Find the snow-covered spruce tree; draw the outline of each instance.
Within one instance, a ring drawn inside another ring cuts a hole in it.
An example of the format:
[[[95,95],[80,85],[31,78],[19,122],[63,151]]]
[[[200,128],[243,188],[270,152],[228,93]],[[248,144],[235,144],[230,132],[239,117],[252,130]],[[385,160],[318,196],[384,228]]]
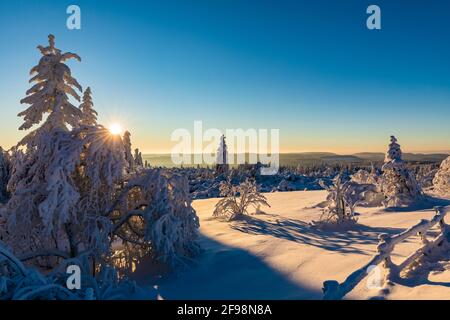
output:
[[[447,157],[447,158],[443,160],[440,166],[438,171],[435,176],[433,180],[433,187],[436,193],[440,195],[446,196],[450,196],[450,157]]]
[[[17,115],[24,118],[24,123],[20,126],[19,130],[27,130],[41,122],[45,114],[49,114],[44,123],[36,130],[28,134],[19,144],[31,149],[36,147],[36,140],[41,132],[48,132],[56,128],[60,128],[67,129],[67,125],[75,127],[79,124],[82,115],[80,109],[70,103],[68,94],[80,102],[80,98],[75,89],[82,91],[82,87],[79,84],[76,79],[72,77],[70,69],[65,63],[68,59],[74,59],[81,61],[80,57],[73,53],[63,53],[55,47],[55,37],[49,34],[49,47],[37,46],[42,56],[38,65],[32,68],[30,72],[32,76],[29,83],[35,83],[26,93],[28,96],[20,101],[31,106]]]
[[[88,87],[85,91],[83,95],[82,102],[79,107],[82,113],[80,124],[82,125],[95,126],[97,123],[97,119],[98,113],[94,110],[93,105],[92,97],[91,96],[92,92],[90,87]]]
[[[24,118],[24,122],[19,129],[24,130],[29,129],[34,125],[39,125],[46,113],[48,116],[42,125],[24,137],[13,151],[12,172],[8,185],[8,189],[11,193],[11,197],[5,209],[8,243],[17,252],[29,251],[38,247],[59,247],[56,243],[60,231],[52,227],[65,223],[69,218],[71,213],[69,209],[76,201],[77,194],[72,185],[69,176],[77,162],[80,148],[80,144],[73,144],[68,135],[69,131],[67,126],[76,127],[80,121],[81,111],[70,103],[68,95],[80,100],[75,88],[81,91],[81,87],[71,75],[71,70],[63,63],[69,59],[81,60],[78,55],[71,53],[63,53],[55,47],[54,36],[50,34],[48,47],[37,46],[43,56],[38,65],[32,68],[30,82],[35,83],[27,92],[27,97],[20,102],[32,105],[18,115]],[[56,212],[56,216],[52,217],[45,213]],[[55,196],[59,198],[57,203],[53,202]],[[25,152],[19,149],[20,145],[24,147]]]
[[[9,195],[7,189],[7,185],[10,178],[11,170],[11,162],[9,154],[6,152],[0,147],[0,202],[5,202],[9,197]]]
[[[139,167],[143,167],[143,161],[142,154],[139,150],[138,148],[135,149],[134,160],[135,166]]]
[[[397,139],[393,136],[391,136],[391,142],[388,149],[382,169],[383,172],[381,184],[382,191],[385,197],[384,206],[389,207],[404,206],[409,205],[420,199],[422,196],[422,191],[414,176],[407,168],[405,163],[402,159],[402,152],[400,146],[397,142]]]
[[[225,135],[222,135],[220,141],[216,154],[216,173],[220,174],[227,173],[229,168],[228,153],[228,149],[227,147]]]
[[[220,194],[223,198],[215,205],[215,209],[213,213],[213,217],[224,218],[228,221],[236,220],[237,219],[244,215],[249,214],[248,210],[252,207],[258,211],[261,205],[270,207],[265,196],[258,191],[258,187],[254,180],[247,179],[238,186],[233,186],[230,181],[222,181],[220,185]]]
[[[137,232],[140,237],[137,242],[149,250],[147,254],[171,263],[182,258],[196,246],[192,241],[196,236],[198,221],[190,201],[188,184],[168,175],[144,171],[124,175],[127,167],[125,147],[121,137],[112,135],[107,129],[101,126],[80,125],[77,108],[60,107],[62,93],[56,89],[52,92],[56,97],[48,97],[47,93],[38,94],[33,101],[34,107],[46,103],[49,114],[46,122],[25,138],[24,152],[19,147],[11,154],[14,159],[12,175],[8,186],[13,194],[1,214],[2,226],[1,237],[14,252],[40,265],[44,257],[52,257],[48,267],[54,267],[60,259],[75,258],[82,254],[99,263],[109,261],[112,253],[112,243],[119,239],[126,245],[131,238],[121,239],[124,229],[141,227],[144,232]],[[63,81],[77,82],[70,76],[70,69],[61,67],[58,50],[54,48],[54,38],[50,36],[50,47],[40,49],[56,62],[50,65],[43,63],[43,67],[51,75],[51,68],[65,71],[64,77],[50,76],[49,84],[55,77]],[[133,190],[127,186],[135,182],[128,180],[131,174],[141,183]],[[55,87],[67,89],[68,84],[56,82]],[[136,216],[142,216],[144,220],[134,221]],[[144,179],[141,175],[148,176],[152,173],[152,178]],[[156,179],[161,179],[163,185],[156,184]],[[35,124],[39,123],[39,117],[34,117]],[[136,209],[145,213],[136,215]],[[60,114],[51,118],[52,112]],[[39,102],[38,96],[46,101]],[[64,112],[72,113],[66,117]],[[135,204],[127,207],[128,202]]]
[[[125,151],[125,161],[127,162],[128,168],[128,169],[130,172],[134,170],[135,164],[131,149],[131,135],[129,131],[125,131],[124,135],[123,136],[123,140]]]

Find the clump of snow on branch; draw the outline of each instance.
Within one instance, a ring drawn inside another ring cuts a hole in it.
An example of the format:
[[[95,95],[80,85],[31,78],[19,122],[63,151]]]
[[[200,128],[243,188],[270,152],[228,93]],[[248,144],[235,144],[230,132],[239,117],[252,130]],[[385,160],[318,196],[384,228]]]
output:
[[[220,195],[223,197],[216,205],[212,216],[217,217],[224,218],[229,221],[235,220],[243,216],[249,214],[249,209],[253,207],[253,209],[259,210],[260,206],[270,206],[265,196],[258,191],[258,188],[254,180],[246,179],[244,182],[237,186],[233,186],[230,181],[223,181],[220,185]]]
[[[448,157],[444,160],[443,160],[433,180],[433,187],[435,191],[436,192],[444,196],[450,196],[450,157]]]
[[[393,207],[409,205],[420,199],[422,195],[422,191],[414,175],[408,169],[405,163],[402,159],[402,152],[400,146],[397,142],[397,139],[393,136],[391,136],[391,142],[388,149],[382,169],[383,172],[381,185],[383,194],[385,195],[384,205],[388,207]]]

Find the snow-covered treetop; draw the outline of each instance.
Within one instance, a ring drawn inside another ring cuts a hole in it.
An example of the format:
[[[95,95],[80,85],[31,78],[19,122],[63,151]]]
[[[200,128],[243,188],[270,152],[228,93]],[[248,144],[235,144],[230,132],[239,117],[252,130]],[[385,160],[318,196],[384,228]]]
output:
[[[216,155],[216,164],[228,164],[228,154],[227,147],[225,139],[225,135],[222,135],[219,145]]]
[[[390,162],[402,162],[402,152],[400,146],[397,142],[397,140],[395,136],[391,136],[391,143],[389,144],[389,148],[386,154],[385,159],[385,163]]]
[[[131,135],[129,131],[125,131],[124,135],[123,136],[123,143],[125,151],[125,159],[128,165],[128,167],[131,171],[134,167],[135,163],[134,159],[132,155],[131,148]]]
[[[142,154],[137,147],[135,150],[134,159],[136,167],[137,166],[143,166],[143,161]]]
[[[64,62],[70,59],[74,59],[81,61],[80,57],[73,53],[63,53],[55,47],[55,37],[49,34],[49,47],[37,46],[42,55],[38,65],[31,69],[30,74],[33,77],[28,81],[35,84],[26,92],[27,97],[21,100],[21,103],[31,105],[27,109],[18,114],[19,117],[24,117],[24,122],[19,129],[24,130],[30,129],[33,125],[37,125],[42,121],[44,114],[49,114],[42,128],[46,131],[56,128],[61,128],[66,129],[66,124],[75,127],[79,123],[81,116],[81,110],[70,103],[68,94],[80,102],[80,98],[75,89],[82,91],[82,87],[72,75],[70,69]],[[29,143],[26,139],[20,144]]]
[[[97,117],[98,113],[94,110],[93,105],[92,97],[91,96],[92,92],[90,87],[88,87],[85,91],[83,96],[82,103],[79,107],[82,113],[81,124],[84,125],[93,126],[97,124]]]

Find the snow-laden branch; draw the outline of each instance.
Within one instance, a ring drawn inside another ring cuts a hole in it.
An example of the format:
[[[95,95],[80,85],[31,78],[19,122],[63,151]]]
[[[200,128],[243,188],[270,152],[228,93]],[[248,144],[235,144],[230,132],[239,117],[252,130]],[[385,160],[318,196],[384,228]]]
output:
[[[447,241],[446,234],[449,230],[449,226],[445,224],[444,219],[446,214],[450,212],[450,206],[445,207],[435,207],[436,215],[430,220],[422,220],[417,224],[401,233],[391,237],[386,234],[382,234],[378,237],[380,241],[377,247],[378,253],[366,264],[348,276],[343,283],[339,283],[333,280],[325,281],[323,285],[324,299],[329,300],[334,300],[341,299],[358,285],[365,277],[370,266],[375,266],[383,262],[387,270],[386,280],[394,280],[400,276],[400,272],[409,266],[427,251],[441,245],[443,241]],[[423,246],[407,258],[399,265],[395,265],[391,260],[391,255],[396,245],[417,234],[421,235]],[[440,224],[441,232],[436,239],[432,241],[428,241],[425,236],[426,232],[437,224]]]

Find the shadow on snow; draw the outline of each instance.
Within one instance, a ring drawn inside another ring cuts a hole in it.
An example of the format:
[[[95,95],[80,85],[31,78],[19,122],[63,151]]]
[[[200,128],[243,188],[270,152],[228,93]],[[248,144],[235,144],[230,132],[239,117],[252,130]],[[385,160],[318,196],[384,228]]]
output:
[[[158,294],[164,299],[174,300],[181,299],[195,300],[200,299],[212,300],[227,299],[235,299],[239,300],[250,299],[322,299],[322,292],[302,286],[291,280],[285,275],[271,267],[260,258],[242,249],[225,245],[203,235],[200,235],[199,243],[204,250],[202,254],[196,258],[194,264],[189,268],[162,278],[157,281],[158,287]]]
[[[373,253],[362,251],[358,246],[363,245],[378,244],[378,235],[382,233],[386,233],[391,235],[399,233],[405,230],[400,228],[374,227],[359,224],[355,224],[352,229],[340,230],[326,230],[320,229],[302,221],[294,219],[288,219],[278,216],[272,221],[263,220],[253,217],[248,216],[243,219],[235,222],[231,226],[232,229],[249,234],[260,235],[270,235],[274,237],[295,242],[319,247],[326,250],[343,253],[349,253],[369,255]]]

